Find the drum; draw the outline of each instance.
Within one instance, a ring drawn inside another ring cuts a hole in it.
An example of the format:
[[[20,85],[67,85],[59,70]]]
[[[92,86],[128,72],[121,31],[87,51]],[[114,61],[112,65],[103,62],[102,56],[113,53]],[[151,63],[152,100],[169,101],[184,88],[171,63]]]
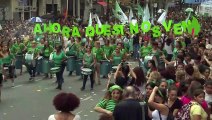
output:
[[[54,67],[50,69],[51,74],[55,74],[60,71],[60,67]]]
[[[82,69],[82,74],[85,75],[91,75],[92,74],[92,70],[88,68],[82,68],[81,71]]]
[[[76,60],[76,75],[79,76],[81,75],[81,68],[83,64],[81,59],[77,59],[79,60]]]
[[[34,54],[30,54],[26,53],[25,55],[25,59],[26,63],[32,62],[33,60],[33,58]]]
[[[42,65],[43,67],[42,61],[43,61],[42,57],[40,57],[35,61],[37,61],[36,64],[36,72],[40,73],[41,71],[42,73]]]
[[[49,73],[50,71],[50,64],[48,59],[43,59],[42,62],[42,73]]]
[[[15,68],[17,69],[21,69],[23,64],[23,55],[16,55]]]
[[[100,74],[103,75],[107,75],[110,71],[110,62],[107,60],[103,60],[101,61],[100,70]]]
[[[74,71],[76,67],[75,56],[70,56],[67,61],[67,71]]]
[[[118,67],[119,66],[113,66],[112,68],[112,72],[115,73]]]

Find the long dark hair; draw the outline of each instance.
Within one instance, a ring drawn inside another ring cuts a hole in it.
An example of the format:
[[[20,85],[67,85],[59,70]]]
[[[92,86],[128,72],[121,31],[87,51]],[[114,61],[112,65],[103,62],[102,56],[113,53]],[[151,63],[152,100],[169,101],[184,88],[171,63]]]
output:
[[[142,69],[143,68],[137,67],[136,66],[133,70],[136,75],[137,79],[135,80],[133,81],[135,81],[134,84],[138,86],[140,86],[145,83],[146,83],[146,79],[144,75],[144,73]],[[134,78],[133,77],[133,79],[134,79]]]
[[[125,78],[127,78],[130,71],[130,70],[129,66],[124,64],[121,68],[123,74]]]
[[[152,65],[153,69],[157,69],[156,64],[154,60],[149,60],[148,63],[149,61]]]
[[[156,95],[160,96],[163,100],[163,102],[164,104],[167,100],[167,90],[162,88],[158,88],[158,92],[157,90]]]

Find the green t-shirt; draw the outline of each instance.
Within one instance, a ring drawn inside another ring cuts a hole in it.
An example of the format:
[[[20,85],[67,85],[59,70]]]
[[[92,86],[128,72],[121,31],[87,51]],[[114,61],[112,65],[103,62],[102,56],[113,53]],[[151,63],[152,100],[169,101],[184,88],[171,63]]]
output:
[[[86,51],[84,48],[82,49],[80,49],[77,55],[78,57],[78,59],[83,59],[84,55]]]
[[[119,55],[113,54],[113,66],[117,66],[121,63],[122,59],[123,55],[122,57],[122,54]]]
[[[94,62],[94,56],[91,52],[91,55],[89,55],[86,53],[85,53],[83,58],[85,63],[84,62],[84,67],[89,68],[94,68],[90,65]]]
[[[50,55],[54,50],[55,49],[51,46],[48,47],[44,49],[43,47],[43,56],[45,57],[49,57]]]
[[[112,50],[112,51],[116,51],[115,50],[117,46],[116,44],[115,44],[111,46]]]
[[[151,46],[147,46],[146,48],[146,46],[142,46],[140,49],[140,53],[142,58],[143,58],[148,55],[149,55],[150,51],[151,53],[152,47]]]
[[[97,61],[98,62],[102,60],[103,60],[104,56],[103,58],[103,49],[101,48],[97,48],[95,46],[92,50],[92,52],[95,56]]]
[[[105,54],[108,59],[111,57],[112,52],[112,48],[109,46],[104,46],[103,49],[104,54]]]
[[[21,54],[25,48],[25,45],[22,43],[18,44],[17,43],[16,50],[18,54]]]
[[[34,54],[34,56],[35,56],[41,51],[37,48],[28,47],[30,48],[27,49],[27,53],[30,54]]]
[[[67,54],[65,55],[70,56],[78,54],[76,53],[77,51],[77,47],[75,43],[74,44],[68,45],[69,52],[68,50],[66,53]]]
[[[2,59],[3,64],[11,64],[13,59],[14,59],[14,55],[10,54]]]
[[[115,107],[117,103],[116,101],[111,99],[112,100],[103,99],[95,106],[100,107],[109,111],[113,112]]]
[[[17,49],[15,45],[12,45],[9,49],[11,54],[15,55],[17,51]]]
[[[44,47],[44,45],[42,44],[38,44],[37,47],[37,49],[41,51]]]
[[[54,52],[53,57],[53,59],[55,67],[60,67],[62,65],[62,61],[66,58],[67,58],[64,52],[63,51],[58,55],[57,56],[56,52]]]

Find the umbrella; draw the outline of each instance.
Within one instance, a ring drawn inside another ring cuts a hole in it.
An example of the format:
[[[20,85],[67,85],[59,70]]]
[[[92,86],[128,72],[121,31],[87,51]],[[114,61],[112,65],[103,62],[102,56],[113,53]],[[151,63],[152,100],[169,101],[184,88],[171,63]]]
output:
[[[195,11],[191,8],[188,8],[184,11],[188,12],[192,12]]]
[[[29,22],[34,23],[38,22],[42,22],[42,19],[39,17],[31,17],[33,18],[29,19]]]

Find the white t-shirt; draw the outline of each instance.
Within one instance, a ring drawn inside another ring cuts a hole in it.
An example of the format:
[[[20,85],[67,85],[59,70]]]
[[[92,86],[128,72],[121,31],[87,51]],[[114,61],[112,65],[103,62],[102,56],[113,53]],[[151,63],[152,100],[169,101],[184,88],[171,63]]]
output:
[[[49,120],[56,120],[55,116],[54,115],[50,115],[48,119]],[[79,115],[75,115],[74,119],[72,120],[81,120],[80,116]]]
[[[212,103],[212,94],[207,94],[205,91],[205,101],[208,103]]]

